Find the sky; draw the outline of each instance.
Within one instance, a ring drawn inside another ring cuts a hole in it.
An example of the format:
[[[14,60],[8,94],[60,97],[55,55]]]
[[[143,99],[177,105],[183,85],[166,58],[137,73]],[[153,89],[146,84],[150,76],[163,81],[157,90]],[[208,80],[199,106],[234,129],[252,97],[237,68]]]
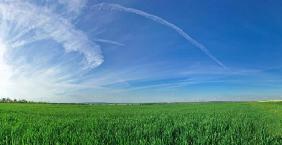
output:
[[[182,0],[178,1],[168,0],[156,0],[152,1],[136,0],[20,0],[0,0],[0,97],[6,97],[36,101],[61,102],[156,102],[223,101],[282,100],[282,17],[282,0]]]

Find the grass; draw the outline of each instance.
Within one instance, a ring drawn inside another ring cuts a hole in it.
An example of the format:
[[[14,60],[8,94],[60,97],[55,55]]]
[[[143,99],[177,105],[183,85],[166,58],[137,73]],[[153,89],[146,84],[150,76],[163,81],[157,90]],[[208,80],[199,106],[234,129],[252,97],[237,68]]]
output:
[[[247,102],[245,103],[192,103],[137,105],[79,105],[57,104],[0,104],[0,144],[26,144],[31,145],[58,144],[71,144],[75,145],[84,144],[127,144],[131,145],[144,144],[172,144],[220,144],[227,145],[249,144],[253,145],[266,144],[282,144],[282,102]]]

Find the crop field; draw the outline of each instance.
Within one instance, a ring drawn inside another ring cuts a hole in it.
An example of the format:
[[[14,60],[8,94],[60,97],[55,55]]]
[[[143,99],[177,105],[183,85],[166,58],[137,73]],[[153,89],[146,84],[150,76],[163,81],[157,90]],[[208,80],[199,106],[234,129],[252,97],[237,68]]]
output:
[[[50,104],[18,104],[0,103],[0,144],[16,144],[40,145],[49,144],[66,144],[70,145],[89,144],[126,144],[130,145],[149,144],[169,144],[173,145],[178,144],[220,144],[224,145],[235,144],[233,145],[244,144],[258,145],[261,144],[273,144],[282,145],[282,102],[245,102],[243,103],[188,103],[166,104],[142,104],[126,105],[122,104],[100,105]]]

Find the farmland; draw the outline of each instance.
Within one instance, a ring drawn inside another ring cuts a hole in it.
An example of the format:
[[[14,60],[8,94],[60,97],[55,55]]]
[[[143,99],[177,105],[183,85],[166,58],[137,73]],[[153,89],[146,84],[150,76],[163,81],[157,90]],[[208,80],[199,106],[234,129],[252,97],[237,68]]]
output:
[[[71,144],[75,145],[82,144],[128,144],[132,145],[139,144],[203,144],[236,144],[282,144],[282,102],[250,102],[230,103],[187,103],[165,104],[147,104],[119,105],[115,104],[109,105],[55,104],[38,104],[0,103],[0,144]]]

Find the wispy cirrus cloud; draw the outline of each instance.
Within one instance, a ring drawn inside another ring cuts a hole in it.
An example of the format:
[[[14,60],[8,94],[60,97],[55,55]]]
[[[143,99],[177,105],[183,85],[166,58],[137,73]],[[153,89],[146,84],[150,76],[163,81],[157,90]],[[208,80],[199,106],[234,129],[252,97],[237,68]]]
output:
[[[31,3],[39,3],[39,5],[48,9],[59,15],[64,18],[67,19],[73,23],[76,23],[78,19],[82,14],[84,10],[87,6],[88,0],[42,0],[40,1],[30,0]]]
[[[64,1],[66,0],[54,1],[39,1],[29,0],[25,1],[17,0],[5,0],[0,2],[0,88],[0,96],[34,98],[40,97],[54,96],[59,93],[76,89],[73,84],[80,76],[84,74],[86,70],[95,68],[102,64],[104,60],[100,45],[89,39],[87,35],[73,24],[72,20],[80,14],[87,1],[85,0],[80,1],[74,0]],[[65,54],[61,55],[68,55],[74,53],[82,57],[84,59],[78,59],[69,57],[65,60],[61,59],[57,62],[51,62],[50,58],[55,58],[57,55],[52,53],[56,48],[63,48]],[[44,49],[41,48],[46,48],[44,55],[36,56],[35,62],[28,62],[27,60],[34,57]],[[22,52],[11,59],[9,55],[20,50]],[[63,5],[63,11],[56,8]],[[25,60],[22,59],[25,54]],[[74,62],[79,65],[73,65]],[[74,69],[71,67],[79,67]],[[51,45],[52,43],[57,45]],[[31,53],[26,52],[31,51]]]
[[[87,0],[58,0],[58,4],[59,3],[65,6],[66,7],[66,11],[65,12],[67,15],[73,17],[71,18],[75,18],[80,15],[82,9],[86,6],[87,2]]]
[[[14,37],[12,36],[1,36],[7,39],[11,46],[21,46],[28,43],[43,39],[52,39],[57,42],[63,45],[66,52],[71,52],[73,51],[78,52],[84,55],[87,62],[87,67],[94,68],[98,66],[103,62],[103,58],[100,46],[94,42],[90,41],[86,35],[82,31],[78,30],[66,19],[54,13],[48,9],[45,9],[29,3],[15,2],[11,3],[8,2],[0,4],[0,9],[2,17],[2,23],[9,22],[15,22],[15,25],[2,25],[3,30],[10,31],[18,31],[18,34],[16,36],[17,39],[12,38],[11,42],[9,37]],[[24,37],[26,34],[34,32],[35,30],[37,34],[32,39],[31,41],[29,37],[25,38]],[[3,35],[10,35],[6,31]],[[19,43],[22,45],[17,44]],[[12,45],[16,44],[18,45]]]

